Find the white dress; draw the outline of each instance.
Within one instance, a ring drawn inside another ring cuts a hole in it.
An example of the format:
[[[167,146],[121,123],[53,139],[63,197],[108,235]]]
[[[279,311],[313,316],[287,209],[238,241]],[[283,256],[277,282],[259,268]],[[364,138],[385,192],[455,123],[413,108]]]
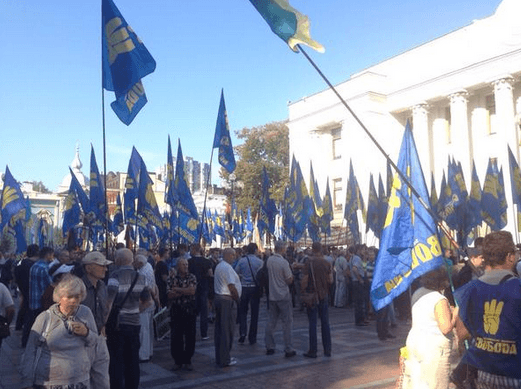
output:
[[[449,384],[450,364],[449,360],[452,346],[452,333],[448,336],[444,335],[439,328],[435,318],[435,307],[437,303],[447,298],[440,293],[421,287],[412,295],[412,327],[408,335],[406,342],[408,353],[408,358],[405,363],[405,376],[403,388],[412,389],[447,389]]]

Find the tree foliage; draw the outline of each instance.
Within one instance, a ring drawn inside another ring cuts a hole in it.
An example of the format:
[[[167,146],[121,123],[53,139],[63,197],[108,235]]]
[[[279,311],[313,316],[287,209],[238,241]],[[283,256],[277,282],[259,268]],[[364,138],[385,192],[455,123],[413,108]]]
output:
[[[267,171],[270,182],[270,196],[278,203],[282,201],[285,187],[289,185],[289,130],[284,122],[272,122],[259,127],[245,128],[235,132],[238,139],[245,141],[234,148],[237,158],[237,166],[234,172],[236,178],[234,186],[234,198],[239,209],[245,210],[251,206],[252,215],[256,215],[259,208],[259,203],[262,191],[262,176],[263,166]],[[220,175],[231,185],[228,173],[222,168]]]
[[[35,181],[31,181],[33,188],[34,191],[46,194],[52,193],[45,185],[42,181],[38,181],[34,180]]]

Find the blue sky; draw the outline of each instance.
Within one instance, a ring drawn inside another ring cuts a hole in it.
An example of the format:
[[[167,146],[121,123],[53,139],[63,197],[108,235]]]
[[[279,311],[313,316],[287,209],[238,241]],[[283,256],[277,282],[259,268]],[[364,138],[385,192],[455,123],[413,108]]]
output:
[[[326,85],[303,56],[292,52],[270,29],[248,0],[146,0],[114,0],[122,14],[157,61],[156,71],[142,80],[149,101],[129,127],[119,121],[110,107],[114,94],[105,91],[107,151],[107,171],[126,171],[132,147],[136,145],[150,172],[166,162],[167,136],[171,136],[175,158],[177,138],[181,139],[184,155],[209,163],[221,88],[224,90],[232,138],[237,143],[233,131],[287,118],[287,103],[325,89]],[[40,180],[53,191],[59,185],[74,156],[75,144],[79,144],[84,173],[88,175],[91,142],[94,146],[99,167],[103,171],[102,146],[101,61],[101,1],[39,0],[0,1],[0,51],[1,55],[0,102],[0,172],[8,165],[17,181]],[[431,2],[375,0],[364,2],[341,0],[291,0],[290,4],[311,18],[311,36],[326,47],[324,55],[306,50],[334,85],[362,69],[494,13],[501,0],[440,0]],[[217,172],[218,166],[214,161],[213,172]]]

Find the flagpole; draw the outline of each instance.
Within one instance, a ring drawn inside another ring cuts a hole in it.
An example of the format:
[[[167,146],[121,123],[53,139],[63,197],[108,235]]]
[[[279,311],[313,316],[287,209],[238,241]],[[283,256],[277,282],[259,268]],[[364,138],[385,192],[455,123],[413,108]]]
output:
[[[355,113],[320,69],[309,56],[300,44],[296,44],[299,50],[306,58],[319,74],[329,87],[340,100],[346,109],[350,112],[353,117],[373,142],[389,163],[399,175],[400,177],[411,191],[417,198],[420,203],[433,218],[438,226],[447,237],[459,248],[459,246],[452,238],[450,234],[440,222],[438,217],[424,201],[416,190],[412,185],[404,174],[392,160],[374,137]]]
[[[104,190],[105,212],[105,224],[104,222],[105,235],[106,257],[109,258],[109,249],[108,226],[109,214],[107,192],[107,173],[106,150],[106,137],[105,114],[105,103],[103,81],[103,43],[101,40],[101,85],[102,117],[102,134],[103,152],[104,174]],[[101,31],[103,31],[103,16],[101,18]],[[101,11],[101,15],[103,15],[103,8]],[[103,40],[103,35],[100,39]]]
[[[208,189],[210,182],[212,171],[212,163],[214,151],[214,149],[212,146],[212,150],[210,160],[210,167],[208,176],[206,182],[205,195],[203,205],[202,223],[201,224],[199,228],[198,237],[198,242],[200,242],[202,233],[203,225],[205,221],[206,217],[206,205],[207,199]]]

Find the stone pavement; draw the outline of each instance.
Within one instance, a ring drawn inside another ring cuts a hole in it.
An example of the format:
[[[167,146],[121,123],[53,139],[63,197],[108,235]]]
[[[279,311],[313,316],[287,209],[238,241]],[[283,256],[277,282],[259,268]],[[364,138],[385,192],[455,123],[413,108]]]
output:
[[[404,344],[410,326],[403,322],[392,332],[398,337],[384,342],[378,340],[374,320],[368,327],[355,327],[353,310],[345,308],[330,308],[330,317],[333,349],[331,357],[322,356],[320,333],[320,325],[318,329],[319,348],[318,359],[308,359],[301,355],[308,350],[308,328],[307,315],[297,309],[294,310],[294,321],[293,342],[298,355],[288,359],[284,357],[282,335],[279,325],[276,337],[277,348],[275,355],[265,356],[264,335],[267,315],[265,300],[261,305],[258,343],[252,346],[248,344],[238,346],[236,337],[231,354],[239,360],[235,366],[220,368],[215,365],[213,339],[213,328],[210,328],[210,339],[203,341],[198,337],[193,361],[194,371],[170,371],[174,364],[169,352],[169,339],[156,342],[153,357],[150,362],[140,364],[142,376],[140,388],[168,389],[173,388],[207,388],[211,389],[224,388],[289,388],[366,389],[393,388],[399,373],[399,350]],[[14,331],[13,335],[4,340],[0,354],[0,389],[19,389],[20,380],[16,369],[21,352],[20,345],[20,333]]]

